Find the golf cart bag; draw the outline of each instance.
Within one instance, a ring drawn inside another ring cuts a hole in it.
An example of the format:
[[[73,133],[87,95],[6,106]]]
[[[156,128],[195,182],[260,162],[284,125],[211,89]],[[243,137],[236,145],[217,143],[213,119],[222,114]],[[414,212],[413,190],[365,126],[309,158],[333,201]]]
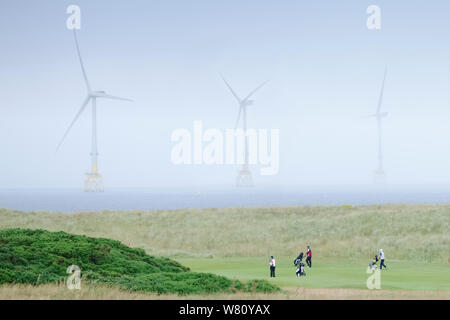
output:
[[[303,252],[300,252],[299,256],[294,260],[294,265],[297,265],[295,266],[299,265],[300,262],[302,262],[303,256]]]
[[[372,269],[378,269],[378,267],[377,263],[379,260],[378,256],[376,254],[374,258],[370,260],[369,264],[369,268]]]
[[[371,260],[369,264],[369,268],[372,269],[376,269],[374,270],[378,269],[378,265],[376,264],[377,263]]]
[[[306,276],[306,273],[304,269],[305,264],[302,261],[303,256],[303,252],[301,252],[298,257],[294,260],[294,265],[297,266],[296,273],[297,277],[304,276]]]
[[[304,268],[305,264],[301,262],[300,262],[297,269],[296,268],[296,273],[297,277],[304,276],[306,276],[306,273]]]

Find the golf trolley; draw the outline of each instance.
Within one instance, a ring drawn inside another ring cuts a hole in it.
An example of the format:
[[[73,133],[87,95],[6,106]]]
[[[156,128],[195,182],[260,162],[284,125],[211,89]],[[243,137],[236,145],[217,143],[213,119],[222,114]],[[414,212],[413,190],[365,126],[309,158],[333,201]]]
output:
[[[378,265],[375,263],[371,261],[369,264],[368,269],[372,269],[376,270],[379,269]]]
[[[294,260],[294,265],[297,267],[296,272],[297,277],[306,276],[305,267],[304,269],[305,265],[302,261],[302,259],[298,258]]]

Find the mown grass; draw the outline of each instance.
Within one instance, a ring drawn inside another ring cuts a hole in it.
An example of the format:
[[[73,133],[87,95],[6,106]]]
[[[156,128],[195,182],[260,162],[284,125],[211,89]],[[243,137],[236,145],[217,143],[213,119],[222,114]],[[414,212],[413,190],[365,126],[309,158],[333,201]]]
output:
[[[313,248],[314,255],[331,258],[362,259],[366,260],[380,248],[384,249],[389,259],[447,263],[450,259],[450,205],[406,205],[352,206],[347,205],[338,207],[284,207],[262,208],[194,209],[168,211],[121,211],[85,212],[72,214],[40,212],[25,213],[0,208],[0,229],[17,227],[26,228],[40,228],[52,231],[65,231],[70,233],[109,238],[118,240],[130,246],[143,248],[147,253],[177,257],[243,257],[294,256],[308,244]]]
[[[244,281],[255,278],[267,279],[272,283],[284,289],[293,288],[342,288],[367,290],[366,281],[369,276],[366,272],[369,260],[332,259],[318,256],[313,259],[313,269],[306,268],[307,277],[296,278],[292,257],[277,257],[276,278],[269,278],[269,269],[265,258],[219,258],[215,259],[187,258],[178,260],[196,272],[210,272],[230,278],[235,278]],[[450,263],[431,263],[411,261],[397,261],[387,260],[388,270],[381,270],[381,288],[396,291],[400,290],[447,291],[450,295]]]

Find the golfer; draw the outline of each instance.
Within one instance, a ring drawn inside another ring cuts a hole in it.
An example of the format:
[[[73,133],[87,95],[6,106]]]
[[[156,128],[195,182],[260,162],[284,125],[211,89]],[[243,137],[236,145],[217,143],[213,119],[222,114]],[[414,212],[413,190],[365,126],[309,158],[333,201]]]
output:
[[[383,267],[384,266],[386,270],[387,268],[387,267],[384,262],[385,258],[385,256],[383,250],[384,249],[380,249],[379,257],[380,259],[380,271]]]
[[[275,277],[275,272],[276,264],[275,260],[273,256],[272,255],[269,263],[270,269],[270,277]]]
[[[307,253],[306,253],[307,255],[306,262],[309,268],[311,268],[312,264],[311,258],[312,256],[312,254],[310,246],[307,246]]]

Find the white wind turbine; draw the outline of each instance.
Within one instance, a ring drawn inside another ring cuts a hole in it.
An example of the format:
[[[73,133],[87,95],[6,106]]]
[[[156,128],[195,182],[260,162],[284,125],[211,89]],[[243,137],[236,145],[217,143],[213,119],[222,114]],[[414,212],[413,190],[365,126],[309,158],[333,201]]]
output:
[[[253,105],[254,101],[250,99],[259,89],[265,85],[268,81],[264,82],[248,94],[245,98],[241,99],[232,88],[223,76],[221,76],[226,85],[232,94],[236,99],[239,105],[239,111],[234,130],[236,130],[239,124],[240,119],[242,118],[242,127],[244,134],[244,162],[243,166],[238,175],[236,183],[237,187],[248,187],[253,186],[252,176],[248,166],[249,165],[248,144],[248,138],[246,134],[247,128],[247,107]]]
[[[98,98],[103,98],[127,101],[132,101],[132,100],[111,95],[105,93],[105,91],[93,91],[90,86],[81,56],[77,37],[75,29],[73,31],[78,56],[81,68],[87,89],[87,95],[78,112],[66,131],[57,148],[58,151],[71,129],[80,116],[84,112],[90,101],[92,104],[92,136],[91,159],[91,172],[87,173],[87,178],[85,182],[85,191],[90,192],[99,192],[103,191],[103,186],[102,177],[98,170],[98,163],[97,134],[97,116],[96,111]]]
[[[378,141],[378,166],[374,173],[374,183],[385,183],[386,179],[386,174],[383,168],[383,163],[382,140],[382,119],[388,116],[388,112],[382,112],[381,110],[383,98],[385,84],[387,72],[387,67],[385,70],[379,98],[376,113],[369,116],[370,117],[375,117],[377,121]]]

